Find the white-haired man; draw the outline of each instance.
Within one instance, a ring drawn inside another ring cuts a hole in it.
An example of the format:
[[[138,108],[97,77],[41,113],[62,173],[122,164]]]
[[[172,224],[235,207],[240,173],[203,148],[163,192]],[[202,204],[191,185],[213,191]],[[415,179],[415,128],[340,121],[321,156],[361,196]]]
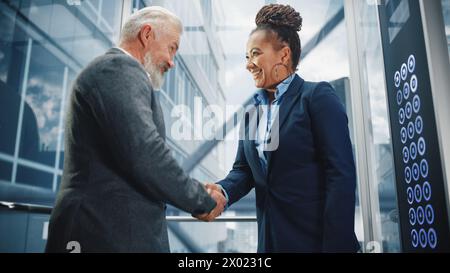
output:
[[[164,73],[174,66],[173,60],[178,48],[182,27],[180,20],[172,13],[160,7],[148,7],[137,12],[128,19],[121,32],[119,47],[111,49],[104,55],[97,58],[80,73],[73,86],[66,123],[64,172],[60,189],[50,221],[46,252],[62,252],[72,250],[74,246],[79,252],[169,252],[167,226],[165,218],[165,204],[169,203],[206,221],[212,220],[222,212],[227,200],[214,190],[209,195],[202,184],[186,175],[172,156],[165,143],[165,128],[161,108],[154,91],[161,87]]]

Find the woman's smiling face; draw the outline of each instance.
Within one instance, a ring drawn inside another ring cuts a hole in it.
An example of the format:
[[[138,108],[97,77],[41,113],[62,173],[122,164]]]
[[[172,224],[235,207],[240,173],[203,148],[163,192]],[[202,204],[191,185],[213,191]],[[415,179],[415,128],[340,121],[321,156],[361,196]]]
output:
[[[250,35],[247,45],[247,51],[246,56],[247,62],[246,69],[252,74],[255,85],[257,88],[268,89],[273,89],[280,81],[284,79],[285,69],[281,69],[279,74],[274,71],[277,65],[285,63],[283,60],[286,55],[289,51],[284,48],[280,50],[276,50],[273,45],[273,42],[267,39],[266,31],[262,30],[259,30]]]

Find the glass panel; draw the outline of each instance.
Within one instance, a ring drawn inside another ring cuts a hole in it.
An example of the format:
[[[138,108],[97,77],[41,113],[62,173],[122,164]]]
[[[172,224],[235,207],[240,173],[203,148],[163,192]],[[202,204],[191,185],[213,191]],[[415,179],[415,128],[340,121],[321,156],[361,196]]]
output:
[[[370,192],[374,195],[370,203],[372,214],[373,228],[376,233],[375,236],[381,238],[380,246],[382,252],[400,252],[400,244],[398,214],[395,183],[392,143],[389,129],[390,125],[388,116],[386,90],[384,76],[384,68],[377,6],[366,1],[353,1],[356,6],[356,21],[359,58],[359,67],[362,85],[362,98],[367,101],[362,105],[368,105],[370,109],[366,109],[367,118],[370,134],[366,145],[368,149],[370,171]],[[404,19],[404,14],[398,16]],[[391,34],[396,35],[394,29]]]
[[[120,32],[116,30],[120,29],[121,22],[120,20],[122,11],[122,7],[118,2],[111,4],[111,0],[101,0],[101,11],[99,14],[99,20],[103,21],[104,27],[104,34],[109,37],[112,37],[115,41]]]
[[[145,7],[147,5],[143,2],[151,3],[151,1],[149,0],[146,1],[142,0],[133,0],[132,10],[134,10],[132,11],[138,10]]]
[[[55,191],[58,187],[58,183],[63,166],[64,128],[65,107],[70,95],[72,83],[78,72],[97,56],[102,54],[109,48],[113,46],[119,31],[123,3],[119,0],[107,1],[63,1],[38,0],[36,1],[0,1],[0,98],[0,159],[2,163],[0,169],[0,179],[14,183],[36,186]]]
[[[9,182],[11,178],[12,168],[12,163],[6,162],[7,161],[0,160],[0,181],[3,182]]]
[[[447,37],[449,56],[450,54],[450,0],[442,0],[443,15],[444,15],[445,29],[446,37]]]
[[[24,115],[22,126],[22,131],[23,137],[20,143],[19,157],[39,162],[54,167],[59,133],[59,125],[63,92],[66,89],[64,79],[65,67],[63,63],[52,55],[49,51],[38,42],[34,42],[31,48],[31,54],[28,74],[27,89],[25,95],[25,103],[31,108],[33,116],[28,117]],[[38,150],[31,149],[29,145],[36,142],[39,143]],[[33,122],[37,122],[37,128],[33,128]],[[37,131],[32,131],[32,129],[37,129]]]
[[[182,223],[171,222],[169,225],[169,239],[171,251],[173,253],[186,253],[191,252],[192,247],[196,247],[198,251],[208,253],[256,253],[257,230],[257,226],[256,222],[248,222],[206,223]],[[184,231],[190,231],[188,234]],[[189,240],[185,241],[187,237]]]
[[[16,182],[18,183],[25,184],[32,186],[43,188],[51,190],[53,186],[53,174],[33,168],[22,166],[19,165],[17,172]]]

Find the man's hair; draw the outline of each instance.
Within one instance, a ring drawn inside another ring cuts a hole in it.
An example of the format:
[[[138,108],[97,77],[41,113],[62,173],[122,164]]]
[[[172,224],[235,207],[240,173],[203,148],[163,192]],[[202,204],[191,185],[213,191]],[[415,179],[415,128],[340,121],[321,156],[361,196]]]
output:
[[[119,44],[133,40],[137,37],[142,27],[146,24],[150,24],[157,32],[162,31],[164,27],[169,23],[176,27],[181,35],[183,29],[181,21],[176,15],[166,9],[159,6],[152,6],[141,9],[130,16],[127,20],[123,27],[120,35]]]

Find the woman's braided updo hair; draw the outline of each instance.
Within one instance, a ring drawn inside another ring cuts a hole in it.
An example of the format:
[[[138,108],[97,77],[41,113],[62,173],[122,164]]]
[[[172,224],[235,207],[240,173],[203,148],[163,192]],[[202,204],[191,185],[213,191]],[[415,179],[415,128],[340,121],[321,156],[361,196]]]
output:
[[[288,5],[276,4],[269,4],[262,7],[256,16],[255,20],[257,27],[252,32],[252,34],[260,30],[265,30],[269,36],[278,43],[274,43],[274,47],[277,51],[280,49],[287,43],[291,50],[292,65],[293,71],[296,71],[300,59],[301,51],[301,42],[298,33],[301,29],[303,20],[299,13],[295,9]]]

